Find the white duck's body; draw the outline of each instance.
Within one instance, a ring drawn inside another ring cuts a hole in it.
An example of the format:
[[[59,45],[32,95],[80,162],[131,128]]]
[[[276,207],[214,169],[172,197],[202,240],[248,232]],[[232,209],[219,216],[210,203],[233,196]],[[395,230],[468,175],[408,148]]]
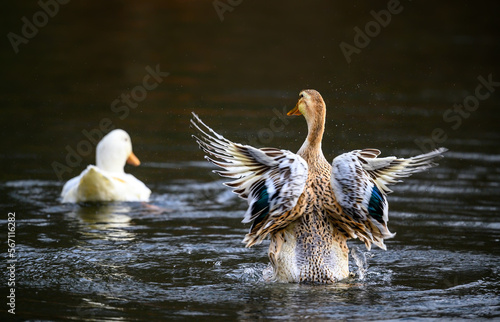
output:
[[[72,202],[99,201],[148,201],[151,191],[146,185],[132,175],[125,173],[124,170],[125,162],[136,166],[140,164],[139,159],[133,154],[130,137],[125,131],[117,129],[107,134],[99,143],[96,150],[96,165],[90,165],[78,176],[68,181],[64,186],[61,195],[63,203]]]
[[[132,175],[124,173],[109,173],[93,165],[89,165],[80,175],[70,180],[64,185],[62,193],[63,202],[105,201],[148,201],[151,191],[145,184]]]

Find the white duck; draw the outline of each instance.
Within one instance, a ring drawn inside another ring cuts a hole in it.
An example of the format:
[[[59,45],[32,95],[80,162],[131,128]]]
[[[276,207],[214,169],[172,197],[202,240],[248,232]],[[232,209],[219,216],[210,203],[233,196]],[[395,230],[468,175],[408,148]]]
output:
[[[123,130],[119,129],[115,129],[102,138],[98,144],[96,150],[96,166],[90,165],[78,176],[68,181],[64,186],[61,195],[63,203],[72,202],[99,201],[148,201],[151,191],[144,183],[137,179],[132,175],[124,172],[124,167],[126,163],[136,166],[140,165],[140,161],[132,151],[132,146],[130,136]]]

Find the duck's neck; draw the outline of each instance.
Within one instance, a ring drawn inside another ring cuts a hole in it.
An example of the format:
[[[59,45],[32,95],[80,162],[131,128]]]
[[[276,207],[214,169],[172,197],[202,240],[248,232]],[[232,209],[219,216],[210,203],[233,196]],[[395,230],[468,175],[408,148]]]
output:
[[[113,173],[120,174],[124,173],[124,169],[125,163],[120,160],[117,160],[113,157],[112,157],[105,159],[97,158],[96,162],[96,166],[101,169],[108,172]]]
[[[321,115],[318,115],[311,119],[306,117],[308,128],[308,134],[306,139],[297,154],[304,158],[307,161],[309,165],[311,165],[311,161],[316,160],[325,159],[321,149],[321,144],[324,132],[325,124],[325,116],[323,112]]]

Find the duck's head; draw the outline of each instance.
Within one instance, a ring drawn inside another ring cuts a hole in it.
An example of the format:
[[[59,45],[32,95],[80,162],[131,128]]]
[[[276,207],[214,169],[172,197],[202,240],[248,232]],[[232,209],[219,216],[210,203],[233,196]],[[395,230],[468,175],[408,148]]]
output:
[[[326,105],[322,97],[318,91],[311,89],[303,90],[299,93],[299,99],[295,107],[287,113],[288,116],[293,115],[303,115],[305,118],[308,125],[310,131],[316,128],[320,128],[324,126],[325,119],[326,113]]]
[[[125,164],[126,163],[136,166],[140,165],[140,161],[134,154],[132,151],[132,146],[130,136],[123,130],[119,129],[115,129],[103,137],[96,147],[96,163],[97,167],[109,172],[123,173]]]

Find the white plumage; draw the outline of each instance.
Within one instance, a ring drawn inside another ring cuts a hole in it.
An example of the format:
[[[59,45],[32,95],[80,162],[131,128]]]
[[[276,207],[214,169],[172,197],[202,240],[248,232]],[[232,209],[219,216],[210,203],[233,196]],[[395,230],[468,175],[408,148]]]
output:
[[[61,195],[63,203],[72,202],[99,201],[147,201],[152,191],[143,183],[132,175],[124,172],[125,163],[129,163],[136,166],[140,164],[139,159],[133,154],[130,136],[124,130],[116,129],[104,136],[97,146],[96,151],[96,165],[89,165],[80,175],[69,180],[64,186]]]

